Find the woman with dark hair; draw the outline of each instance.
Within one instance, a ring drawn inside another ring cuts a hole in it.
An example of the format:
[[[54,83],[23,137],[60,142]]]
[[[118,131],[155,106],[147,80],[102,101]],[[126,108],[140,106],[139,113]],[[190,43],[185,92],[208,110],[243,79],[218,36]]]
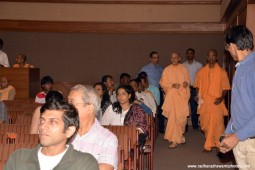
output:
[[[132,87],[128,85],[121,85],[117,88],[116,92],[117,102],[113,103],[110,107],[107,108],[104,115],[102,119],[102,125],[135,125],[143,134],[147,134],[148,132],[145,113],[139,104],[134,103],[135,99],[135,93]]]
[[[108,106],[112,104],[110,98],[107,88],[104,83],[100,82],[96,82],[98,83],[95,83],[93,87],[95,88],[97,92],[101,99],[101,108],[102,114],[103,116],[105,111],[108,107]]]

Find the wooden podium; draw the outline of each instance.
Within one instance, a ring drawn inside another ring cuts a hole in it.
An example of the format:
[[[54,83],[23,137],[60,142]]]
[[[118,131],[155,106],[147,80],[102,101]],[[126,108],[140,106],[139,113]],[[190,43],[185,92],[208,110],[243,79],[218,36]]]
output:
[[[16,90],[16,94],[15,99],[22,99],[35,98],[36,94],[40,91],[40,69],[38,68],[0,68],[0,77],[6,77],[8,81],[8,84],[14,86],[14,87]]]

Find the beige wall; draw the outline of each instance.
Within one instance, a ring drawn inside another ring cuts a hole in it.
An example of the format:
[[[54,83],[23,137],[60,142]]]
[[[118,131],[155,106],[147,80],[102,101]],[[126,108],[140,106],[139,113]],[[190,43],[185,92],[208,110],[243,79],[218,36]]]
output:
[[[158,4],[154,5],[150,4],[81,4],[59,3],[33,3],[11,2],[0,2],[0,19],[24,20],[63,21],[88,21],[111,22],[207,22],[220,22],[220,12],[221,8],[220,4],[175,4]]]
[[[4,51],[8,54],[11,65],[15,62],[15,56],[19,53],[25,53],[28,57],[28,62],[33,64],[41,69],[41,76],[49,74],[57,81],[67,81],[93,83],[101,80],[101,76],[104,74],[112,74],[117,82],[121,72],[128,72],[134,77],[143,65],[147,64],[149,60],[148,54],[153,50],[159,51],[160,57],[160,64],[164,66],[169,65],[169,54],[174,51],[180,52],[184,61],[184,53],[187,48],[192,47],[196,49],[196,59],[203,63],[206,63],[206,54],[209,49],[214,48],[218,51],[220,59],[223,56],[224,40],[223,34],[143,34],[95,34],[73,33],[39,33],[17,32],[0,32],[0,36],[4,41]],[[222,63],[222,58],[219,62]]]

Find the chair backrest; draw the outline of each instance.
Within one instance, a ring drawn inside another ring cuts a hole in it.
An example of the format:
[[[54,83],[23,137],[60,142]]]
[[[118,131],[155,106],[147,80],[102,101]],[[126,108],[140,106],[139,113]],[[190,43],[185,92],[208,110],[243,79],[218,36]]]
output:
[[[127,160],[130,155],[130,151],[131,149],[136,150],[136,149],[138,142],[138,131],[136,127],[134,126],[103,126],[108,129],[116,135],[118,139],[118,144],[119,150],[123,150],[124,152],[124,159]]]
[[[16,124],[30,124],[31,125],[33,115],[31,114],[24,114],[22,115],[18,115],[16,120],[15,123]]]
[[[32,143],[20,143],[18,144],[1,144],[0,147],[0,161],[7,161],[9,157],[15,150],[23,148],[29,148],[27,149],[33,148],[38,144]]]
[[[10,144],[27,143],[31,143],[38,144],[39,142],[39,138],[38,134],[21,134],[11,133],[7,134],[7,133],[5,134],[0,134],[0,144]]]
[[[4,134],[8,132],[11,133],[9,132],[24,134],[29,134],[30,132],[30,124],[0,124],[0,134]]]

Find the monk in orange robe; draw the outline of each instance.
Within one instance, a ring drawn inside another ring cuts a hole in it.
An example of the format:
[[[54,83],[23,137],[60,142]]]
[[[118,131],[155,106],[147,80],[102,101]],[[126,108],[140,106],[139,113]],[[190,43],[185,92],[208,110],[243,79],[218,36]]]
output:
[[[230,88],[229,79],[228,79],[226,71],[220,67],[217,63],[217,51],[213,49],[208,52],[207,58],[208,64],[199,70],[197,74],[195,79],[194,86],[197,88],[198,96],[196,99],[199,103],[198,107],[198,111],[201,130],[204,132],[206,140],[204,146],[204,152],[210,152],[213,147],[219,148],[219,140],[220,136],[224,133],[224,116],[228,115],[228,112],[225,106],[224,101],[225,96]]]
[[[176,148],[177,144],[181,144],[185,143],[185,136],[184,138],[185,126],[187,121],[187,117],[189,114],[189,104],[188,104],[190,96],[190,91],[189,87],[190,81],[189,73],[187,69],[184,65],[180,64],[180,56],[176,53],[172,53],[170,59],[171,61],[171,65],[167,66],[164,70],[161,78],[159,82],[165,94],[165,99],[162,107],[163,113],[162,113],[168,120],[165,132],[164,138],[170,142],[173,142],[169,146],[169,148]]]

